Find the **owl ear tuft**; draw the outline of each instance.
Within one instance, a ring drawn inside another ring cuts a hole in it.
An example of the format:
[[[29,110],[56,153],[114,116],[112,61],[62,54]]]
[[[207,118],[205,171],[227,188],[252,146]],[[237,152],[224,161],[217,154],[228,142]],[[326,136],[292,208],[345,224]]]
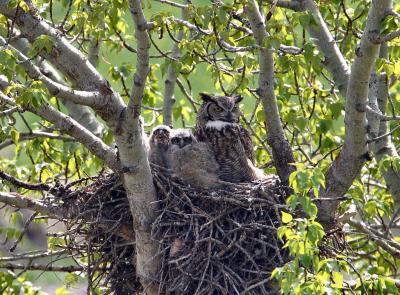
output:
[[[240,95],[235,95],[234,97],[235,101],[235,105],[236,104],[242,101],[243,99],[244,98]]]
[[[213,97],[209,94],[205,93],[200,93],[200,97],[203,101],[207,102],[210,101],[214,101]]]

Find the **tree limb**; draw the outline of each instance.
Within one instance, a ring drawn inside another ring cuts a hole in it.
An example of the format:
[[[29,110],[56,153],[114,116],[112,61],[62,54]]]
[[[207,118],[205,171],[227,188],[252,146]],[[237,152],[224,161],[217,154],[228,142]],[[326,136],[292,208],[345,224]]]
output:
[[[62,103],[64,104],[67,109],[70,116],[97,136],[101,135],[103,128],[102,124],[98,121],[87,106],[78,105],[71,101],[62,99]],[[60,84],[66,85],[64,80],[54,67],[48,63],[45,59],[41,58],[37,60],[37,64],[41,70],[42,73],[54,81]],[[28,51],[28,40],[21,38],[12,38],[10,43],[21,52],[26,55]]]
[[[173,124],[173,114],[172,109],[175,102],[174,95],[175,86],[178,74],[171,63],[168,67],[168,72],[167,77],[165,81],[164,98],[163,103],[163,124],[169,126]],[[179,47],[179,43],[175,42],[172,49],[171,57],[177,60],[181,58]],[[184,29],[180,28],[176,37],[175,37],[177,41],[181,41],[184,35]],[[182,7],[181,12],[181,18],[186,21],[187,15],[187,7]]]
[[[45,138],[56,139],[66,141],[72,141],[75,139],[74,138],[57,134],[47,132],[39,131],[32,131],[34,132],[24,133],[20,133],[20,135],[19,142],[33,139],[38,138]],[[11,139],[7,139],[0,143],[0,150],[14,144],[14,143]]]
[[[289,165],[295,162],[290,145],[285,138],[274,91],[274,66],[273,53],[271,50],[264,47],[264,40],[268,37],[265,24],[255,1],[251,0],[245,7],[254,36],[259,47],[259,58],[260,68],[258,93],[262,101],[268,137],[268,142],[272,149],[274,164],[283,183],[287,183],[291,172],[294,171],[294,166]]]
[[[51,205],[45,205],[36,200],[26,197],[17,193],[12,193],[0,192],[0,202],[4,203],[10,206],[21,209],[28,209],[42,214],[47,215],[52,218],[59,220],[64,218],[64,214],[59,208],[50,206]]]
[[[391,0],[384,0],[382,1],[373,1],[370,8],[365,29],[355,58],[351,68],[351,72],[347,88],[345,112],[345,138],[343,147],[339,155],[327,172],[326,177],[326,188],[321,191],[321,197],[329,199],[334,199],[344,195],[352,184],[354,180],[359,174],[363,165],[368,158],[366,120],[366,106],[368,102],[369,79],[379,51],[379,45],[371,43],[369,36],[370,32],[375,31],[379,31],[381,23],[385,15],[385,11],[391,7]],[[339,201],[321,201],[318,214],[319,220],[327,229],[335,225],[336,212]]]
[[[99,92],[102,96],[101,100],[103,104],[94,110],[100,115],[110,128],[115,131],[119,124],[120,115],[125,107],[122,99],[119,94],[112,90],[109,84],[91,64],[86,57],[63,37],[63,33],[33,14],[25,12],[21,9],[10,8],[10,0],[0,0],[0,12],[8,18],[13,20],[18,26],[21,32],[21,36],[33,42],[42,35],[48,35],[53,43],[51,50],[41,50],[40,55],[50,62],[67,77],[73,84],[78,86],[81,90]],[[28,4],[34,12],[37,10],[30,1]]]
[[[393,144],[390,136],[386,136],[382,137],[380,136],[387,134],[389,127],[387,121],[380,121],[378,127],[378,134],[375,134],[380,137],[380,139],[371,144],[371,149],[375,156],[377,161],[381,161],[385,155],[392,157],[397,157],[399,156],[396,149]],[[383,176],[395,203],[395,208],[400,207],[400,173],[395,171],[391,166],[389,169],[380,169]],[[377,82],[376,97],[379,108],[383,116],[385,114],[387,106],[388,94],[388,82],[386,74],[383,74],[377,77]]]
[[[346,61],[343,56],[332,35],[317,6],[313,0],[303,0],[304,4],[303,9],[310,11],[317,25],[309,24],[306,28],[308,32],[320,50],[324,55],[325,59],[324,64],[332,75],[333,79],[341,94],[345,97],[346,95],[347,87],[350,71]]]
[[[28,109],[32,112],[51,122],[58,128],[73,137],[87,148],[96,156],[103,160],[106,165],[113,170],[118,173],[121,167],[118,159],[115,150],[106,145],[103,141],[73,119],[57,110],[49,105],[44,105],[37,109]]]
[[[279,1],[273,0],[266,0],[267,3],[271,4],[276,3],[274,4],[278,7],[290,9],[296,11],[300,11],[304,8],[303,4],[304,5],[302,0],[277,0]]]
[[[366,234],[372,239],[383,249],[393,256],[393,257],[400,258],[400,244],[394,241],[389,240],[385,240],[383,236],[379,235],[378,235],[369,228],[365,223],[357,221],[351,219],[347,221],[351,226],[355,228],[360,232]]]
[[[14,177],[0,170],[0,179],[3,179],[18,187],[24,188],[30,190],[49,191],[51,190],[51,187],[48,185],[43,183],[35,184],[27,183],[17,179]]]
[[[86,268],[82,266],[55,266],[51,264],[39,264],[35,263],[24,265],[25,264],[9,263],[0,263],[0,269],[19,270],[29,270],[33,271],[35,270],[39,271],[58,272],[81,272],[85,271]]]
[[[29,107],[26,109],[37,115],[54,124],[59,129],[73,137],[87,148],[96,156],[103,160],[105,164],[113,170],[118,173],[121,167],[115,151],[104,143],[103,141],[77,122],[75,120],[59,111],[48,104],[44,104],[37,108]],[[15,104],[12,99],[8,98],[3,92],[0,92],[0,100],[7,100]]]
[[[152,176],[148,160],[147,144],[147,140],[140,117],[141,108],[145,85],[149,69],[149,54],[150,40],[147,30],[148,26],[142,9],[140,0],[130,0],[129,5],[131,13],[135,26],[135,35],[137,43],[137,56],[136,69],[132,88],[127,109],[121,115],[120,127],[116,134],[116,140],[122,165],[124,185],[132,214],[135,231],[136,250],[138,254],[136,257],[136,272],[139,277],[147,295],[154,295],[158,294],[158,284],[155,279],[160,267],[159,257],[157,256],[158,250],[158,243],[151,238],[151,226],[156,217],[156,204],[157,198]]]
[[[371,40],[373,43],[380,44],[391,41],[392,40],[400,37],[400,30],[398,30],[393,32],[386,34],[388,35],[381,36],[371,37]]]

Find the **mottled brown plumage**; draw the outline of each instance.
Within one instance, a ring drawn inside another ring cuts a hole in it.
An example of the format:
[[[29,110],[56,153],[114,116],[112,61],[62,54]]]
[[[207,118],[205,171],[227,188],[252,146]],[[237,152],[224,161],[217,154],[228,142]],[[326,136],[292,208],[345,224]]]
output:
[[[195,135],[198,140],[207,144],[212,151],[219,166],[218,175],[220,180],[231,182],[237,182],[252,181],[261,178],[262,172],[253,165],[254,157],[252,141],[247,130],[239,124],[240,111],[237,104],[242,100],[239,97],[213,96],[202,94],[204,102],[199,111],[196,127]]]
[[[195,133],[196,138],[200,141],[207,141],[206,137],[204,133],[206,124],[211,121],[220,121],[230,123],[238,124],[240,140],[245,150],[245,153],[248,159],[253,163],[255,159],[252,140],[248,131],[244,126],[240,125],[240,113],[239,104],[242,100],[242,96],[214,96],[204,93],[199,94],[203,100],[203,103],[198,112]]]
[[[199,143],[193,135],[190,129],[177,129],[172,131],[170,147],[168,151],[168,166],[174,174],[176,176],[188,184],[195,187],[208,188],[214,188],[223,184],[219,180],[217,175],[218,165],[211,151],[206,143]]]

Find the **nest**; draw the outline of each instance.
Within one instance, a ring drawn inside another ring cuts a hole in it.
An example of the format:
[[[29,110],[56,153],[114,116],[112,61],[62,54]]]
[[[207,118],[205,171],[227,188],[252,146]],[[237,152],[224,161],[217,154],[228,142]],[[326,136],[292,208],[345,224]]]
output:
[[[167,171],[154,167],[152,170],[159,200],[158,216],[153,225],[153,238],[159,242],[159,253],[162,265],[158,279],[160,283],[160,294],[276,294],[273,282],[269,279],[273,269],[284,264],[288,259],[288,255],[282,248],[282,241],[278,240],[276,232],[281,223],[279,209],[284,206],[285,190],[274,176],[258,182],[235,184],[224,189],[212,190],[193,188],[170,176]],[[90,287],[105,286],[107,290],[106,294],[138,294],[141,290],[140,283],[135,280],[135,247],[132,241],[133,233],[131,216],[126,194],[120,181],[115,175],[100,174],[89,183],[75,184],[75,190],[69,189],[60,194],[63,204],[76,217],[66,222],[67,228],[66,240],[72,256],[89,251],[87,259],[89,264],[88,274]]]

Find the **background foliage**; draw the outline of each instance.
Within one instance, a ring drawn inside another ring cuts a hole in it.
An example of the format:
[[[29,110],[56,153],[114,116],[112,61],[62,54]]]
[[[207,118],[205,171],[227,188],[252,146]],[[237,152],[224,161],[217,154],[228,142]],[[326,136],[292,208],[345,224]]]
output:
[[[297,164],[297,171],[289,178],[295,193],[286,201],[294,208],[299,204],[306,214],[303,218],[292,216],[290,212],[282,212],[284,225],[279,231],[279,236],[286,239],[286,246],[294,257],[293,261],[274,272],[274,277],[278,279],[285,294],[340,294],[345,293],[398,294],[399,257],[382,249],[376,241],[365,234],[358,234],[352,226],[346,225],[343,229],[346,233],[347,247],[333,258],[320,256],[318,245],[326,234],[316,219],[317,209],[312,199],[324,183],[324,173],[338,154],[344,139],[344,97],[340,95],[324,65],[324,57],[306,31],[306,26],[319,26],[308,12],[296,12],[276,7],[267,22],[269,37],[266,46],[273,46],[275,62],[275,92],[286,135],[293,149]],[[155,125],[162,123],[164,83],[169,66],[177,73],[182,87],[175,87],[174,126],[192,127],[195,122],[198,93],[202,91],[213,93],[233,92],[243,94],[243,121],[251,130],[256,151],[257,164],[268,173],[275,173],[266,141],[264,118],[257,92],[259,64],[254,38],[244,30],[226,30],[227,23],[243,12],[243,1],[192,1],[189,6],[187,19],[193,20],[209,34],[180,25],[175,19],[180,17],[181,9],[156,1],[143,1],[145,16],[155,24],[151,32],[151,70],[145,90],[142,113],[148,133]],[[73,44],[83,52],[88,52],[91,40],[97,40],[101,45],[98,69],[127,102],[135,66],[135,54],[128,49],[136,47],[127,1],[121,0],[99,1],[58,1],[34,1],[40,15],[63,29]],[[50,182],[55,179],[65,183],[98,173],[103,167],[102,163],[85,148],[70,138],[54,139],[44,137],[28,138],[30,133],[44,130],[62,136],[51,124],[28,112],[0,116],[0,142],[1,150],[0,169],[28,182]],[[395,210],[392,198],[385,187],[379,167],[391,167],[400,172],[400,159],[385,158],[379,163],[375,160],[369,161],[346,195],[339,209],[341,213],[351,210],[358,212],[360,219],[367,224],[385,225],[393,218]],[[346,59],[352,61],[365,24],[369,1],[317,1],[323,17]],[[42,83],[29,78],[16,60],[15,52],[1,49],[0,54],[0,73],[15,81],[6,91],[18,98],[18,106],[22,108],[29,104],[35,107],[46,101],[66,113],[65,108],[60,101],[50,95]],[[379,58],[376,64],[376,73],[386,72],[391,82],[389,116],[395,115],[400,106],[400,84],[397,79],[400,75],[400,40],[396,39],[389,43],[389,59]],[[1,272],[0,287],[9,294],[39,294],[24,280],[25,274],[16,278],[16,272]],[[53,46],[52,37],[42,36],[31,45],[27,55],[34,60],[40,51]],[[179,45],[181,59],[171,58],[169,53],[179,30],[183,30],[184,38]],[[384,22],[382,34],[398,29],[400,19],[390,15]],[[12,218],[10,227],[3,226],[1,231],[10,241],[21,234],[12,227],[20,218]],[[0,14],[0,35],[7,36],[11,23]],[[400,130],[395,130],[399,122],[394,120],[390,122],[394,144],[399,147]],[[302,49],[298,54],[290,54],[281,50],[280,45],[293,46]],[[106,144],[113,145],[113,134],[105,128],[101,134]],[[65,242],[52,237],[48,242],[50,248],[58,249]],[[76,281],[78,275],[71,274],[64,279],[67,285]],[[14,190],[5,181],[0,186],[2,191]],[[271,5],[263,3],[262,8],[266,16],[270,11]],[[22,9],[29,9],[22,0],[13,2]],[[221,39],[228,44],[221,49]],[[400,243],[399,233],[393,239]],[[400,2],[393,9],[400,11]],[[47,220],[33,221],[47,224]]]

